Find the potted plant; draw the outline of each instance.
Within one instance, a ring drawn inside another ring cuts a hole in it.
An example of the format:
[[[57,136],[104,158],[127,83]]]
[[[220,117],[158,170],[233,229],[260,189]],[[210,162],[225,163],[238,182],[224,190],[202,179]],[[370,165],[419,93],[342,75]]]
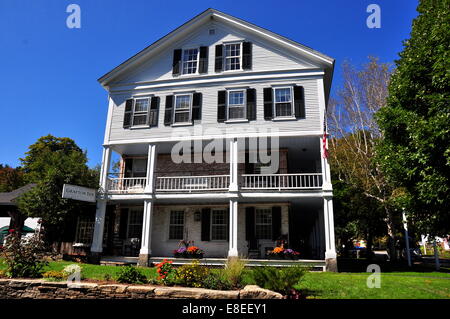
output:
[[[285,259],[290,259],[295,260],[299,259],[299,257],[300,253],[292,249],[290,249],[288,248],[283,251]]]
[[[204,251],[202,250],[198,247],[193,245],[194,241],[183,240],[178,244],[179,248],[173,251],[175,257],[188,258],[203,258]]]
[[[268,258],[271,259],[284,259],[284,248],[282,247],[275,247],[273,250],[268,252]]]

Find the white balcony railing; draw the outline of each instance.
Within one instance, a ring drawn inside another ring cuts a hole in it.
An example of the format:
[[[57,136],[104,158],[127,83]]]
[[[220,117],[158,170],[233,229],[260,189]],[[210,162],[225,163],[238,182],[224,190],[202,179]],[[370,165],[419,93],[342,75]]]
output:
[[[301,174],[245,174],[240,176],[240,189],[245,191],[266,189],[267,190],[285,190],[320,189],[322,186],[322,173],[303,173]],[[206,176],[168,176],[156,178],[156,192],[192,192],[228,190],[230,179],[229,175],[208,175]],[[107,183],[107,191],[112,194],[133,194],[144,193],[146,182],[146,177],[140,177],[124,178],[120,177],[109,177]]]
[[[229,175],[209,175],[207,176],[177,176],[157,177],[156,182],[156,191],[167,192],[182,192],[203,191],[226,190],[229,188]]]
[[[107,183],[107,191],[111,193],[127,194],[138,193],[143,193],[146,185],[146,177],[141,177],[123,178],[109,177]]]
[[[285,189],[316,189],[322,187],[322,173],[303,173],[301,174],[247,174],[241,175],[241,189],[245,190],[262,189],[276,189],[280,190]]]

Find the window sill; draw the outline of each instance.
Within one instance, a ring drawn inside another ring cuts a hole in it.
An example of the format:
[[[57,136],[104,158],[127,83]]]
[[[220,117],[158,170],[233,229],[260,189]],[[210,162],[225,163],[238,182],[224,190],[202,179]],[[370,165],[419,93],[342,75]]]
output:
[[[193,122],[183,122],[181,123],[174,123],[170,125],[173,127],[177,127],[188,126],[192,126],[193,124]]]
[[[230,120],[227,120],[223,123],[231,124],[229,123],[247,123],[250,121],[247,119],[234,119]]]
[[[147,129],[151,127],[148,125],[140,125],[138,126],[132,126],[128,129],[134,130],[135,129]]]
[[[283,121],[296,120],[297,118],[293,116],[288,116],[290,117],[276,117],[271,120],[273,121]]]

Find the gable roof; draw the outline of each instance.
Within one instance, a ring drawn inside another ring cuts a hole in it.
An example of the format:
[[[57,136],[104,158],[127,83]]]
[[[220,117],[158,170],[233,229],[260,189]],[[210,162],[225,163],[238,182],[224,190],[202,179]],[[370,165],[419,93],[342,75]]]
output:
[[[16,199],[36,186],[36,184],[28,184],[24,186],[10,192],[6,192],[0,193],[0,205],[16,205],[15,202]]]
[[[296,51],[301,54],[306,56],[320,65],[324,68],[325,72],[326,90],[327,92],[331,86],[331,80],[334,68],[334,59],[297,42],[243,20],[224,13],[215,9],[209,8],[145,48],[116,67],[98,79],[101,85],[106,88],[113,80],[125,72],[144,59],[150,57],[158,51],[163,49],[167,45],[182,38],[186,35],[190,33],[199,26],[211,20],[220,21],[229,24],[257,35],[275,43],[280,46],[292,50]],[[328,91],[325,95],[328,96]]]

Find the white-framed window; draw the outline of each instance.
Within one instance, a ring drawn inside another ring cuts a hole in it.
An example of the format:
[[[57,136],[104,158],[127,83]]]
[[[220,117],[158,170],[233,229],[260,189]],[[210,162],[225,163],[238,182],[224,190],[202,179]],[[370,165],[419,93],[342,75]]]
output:
[[[178,95],[175,95],[175,100],[174,115],[173,123],[185,123],[190,122],[191,117],[192,101],[192,94],[182,94]]]
[[[227,226],[227,209],[213,209],[211,212],[211,240],[226,240],[227,238],[228,227]]]
[[[76,243],[90,244],[92,243],[92,239],[94,228],[94,221],[93,219],[86,216],[79,216],[77,222],[77,226],[75,240]]]
[[[191,49],[187,49],[183,50],[182,70],[182,74],[196,74],[198,69],[198,62],[199,50],[198,48],[195,48]]]
[[[245,94],[245,90],[231,90],[229,91],[228,92],[228,118],[229,120],[238,119],[246,119],[246,109]]]
[[[134,209],[130,209],[128,215],[128,223],[127,234],[127,238],[137,238],[141,239],[142,234],[143,218],[143,209],[141,208],[138,208]]]
[[[275,117],[294,117],[293,100],[293,93],[291,87],[281,87],[279,88],[274,88],[274,113]]]
[[[93,244],[92,243],[93,236],[95,224],[94,217],[86,216],[78,216],[77,221],[75,238],[75,242],[87,245]],[[106,246],[108,233],[109,216],[105,216],[105,224],[103,236],[103,245]]]
[[[257,239],[272,239],[272,209],[270,208],[256,208],[255,213],[255,235]]]
[[[224,44],[224,48],[225,52],[224,57],[224,68],[226,71],[233,70],[241,70],[242,54],[242,50],[241,43],[232,43],[228,44]]]
[[[133,114],[132,121],[132,126],[134,126],[147,125],[148,121],[147,123],[148,110],[150,106],[150,99],[148,98],[136,98],[134,102]]]
[[[169,230],[169,239],[172,240],[177,239],[175,240],[180,240],[184,239],[184,211],[178,210],[176,211],[171,211],[170,213]]]

